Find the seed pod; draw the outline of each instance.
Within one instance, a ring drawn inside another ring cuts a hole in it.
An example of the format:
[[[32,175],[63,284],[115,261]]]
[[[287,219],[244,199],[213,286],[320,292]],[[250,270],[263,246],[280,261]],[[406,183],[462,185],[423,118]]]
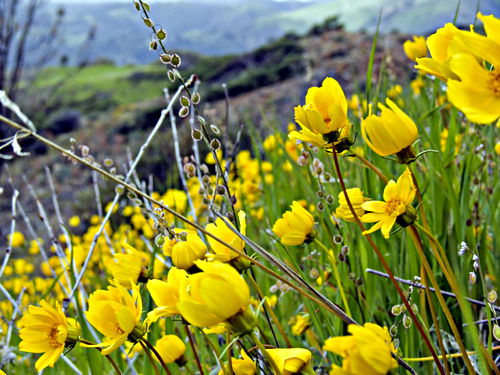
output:
[[[214,150],[219,150],[221,146],[220,141],[218,139],[214,138],[210,143],[210,147]]]
[[[193,129],[191,134],[193,139],[193,140],[198,141],[200,141],[202,139],[202,135],[201,131],[197,129]]]
[[[409,329],[412,325],[412,321],[410,317],[406,315],[404,315],[402,320],[403,324],[403,326],[407,329]]]
[[[178,68],[181,64],[181,59],[179,55],[174,53],[172,56],[171,60],[171,64],[176,68]]]
[[[160,234],[158,234],[155,238],[155,245],[158,247],[162,247],[164,245],[165,241],[164,236]]]
[[[161,62],[165,64],[170,64],[171,62],[172,56],[169,54],[164,54],[166,53],[162,54],[161,53],[160,58]]]
[[[184,118],[188,116],[189,114],[189,107],[188,107],[182,106],[184,107],[181,107],[178,114],[179,114],[179,117]]]
[[[180,101],[181,105],[184,106],[188,107],[190,105],[190,101],[188,97],[184,96],[181,96]]]
[[[193,104],[197,105],[200,101],[201,97],[199,93],[197,92],[195,92],[192,96],[192,100]]]
[[[171,70],[170,69],[167,73],[167,75],[169,79],[171,82],[175,82],[176,77],[173,71]]]
[[[149,45],[149,49],[152,50],[157,50],[158,48],[158,43],[156,39],[154,39],[150,41]]]
[[[160,40],[164,40],[167,36],[167,35],[166,31],[162,28],[160,29],[156,32],[157,39],[158,38]]]
[[[392,305],[391,311],[392,315],[397,316],[401,314],[402,310],[401,311],[401,306],[399,305],[394,305],[393,307]]]
[[[210,128],[212,132],[216,135],[219,135],[220,133],[220,131],[218,127],[214,124],[210,124]]]
[[[149,18],[143,18],[143,20],[144,24],[148,27],[152,27],[154,26],[154,22]]]

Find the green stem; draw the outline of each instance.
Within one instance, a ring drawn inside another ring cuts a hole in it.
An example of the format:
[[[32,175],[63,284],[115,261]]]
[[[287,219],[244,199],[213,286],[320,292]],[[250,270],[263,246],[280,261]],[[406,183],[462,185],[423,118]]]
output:
[[[254,343],[259,349],[272,367],[275,374],[277,375],[281,375],[282,373],[271,356],[270,356],[265,347],[257,336],[254,332],[251,332],[250,335],[251,338]]]
[[[142,337],[141,342],[144,344],[150,349],[157,358],[160,363],[165,371],[168,375],[171,375],[171,373],[169,369],[167,364],[166,364],[161,356],[156,349],[147,339],[143,338]]]

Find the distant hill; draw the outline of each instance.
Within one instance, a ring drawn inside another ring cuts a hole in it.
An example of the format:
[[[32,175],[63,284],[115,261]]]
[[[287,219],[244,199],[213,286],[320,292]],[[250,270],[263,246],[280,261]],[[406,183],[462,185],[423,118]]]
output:
[[[403,33],[416,34],[425,34],[453,20],[457,2],[453,0],[340,0],[292,1],[251,0],[194,0],[196,1],[152,2],[152,18],[169,32],[167,46],[173,49],[187,50],[208,55],[219,55],[247,52],[290,31],[302,33],[314,25],[333,15],[338,15],[348,31],[366,30],[371,31],[375,28],[379,12],[382,7],[381,31],[387,32],[397,29]],[[97,35],[91,53],[91,59],[108,58],[120,65],[149,63],[156,58],[155,53],[148,51],[149,31],[142,23],[131,2],[124,3],[71,1],[66,7],[66,19],[64,24],[66,51],[70,55],[85,38],[85,34],[91,25],[97,25]],[[458,19],[459,23],[468,24],[474,22],[477,0],[462,0]],[[480,0],[480,8],[484,13],[500,15],[500,0]],[[53,13],[61,4],[52,4],[46,9],[47,14]],[[40,33],[44,30],[41,24]]]

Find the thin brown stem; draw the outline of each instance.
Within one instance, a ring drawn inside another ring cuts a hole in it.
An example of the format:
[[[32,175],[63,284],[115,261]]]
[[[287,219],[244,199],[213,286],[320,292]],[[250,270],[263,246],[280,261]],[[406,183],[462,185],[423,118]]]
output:
[[[104,356],[110,363],[117,375],[122,375],[122,373],[120,369],[116,363],[113,359],[113,358],[108,355],[104,355]],[[93,345],[95,344],[87,340],[81,339],[78,341],[86,345]],[[101,352],[102,352],[102,348],[98,347],[92,347],[94,348]]]
[[[396,290],[404,304],[417,329],[424,340],[432,355],[435,360],[437,368],[442,375],[444,375],[444,370],[434,349],[430,340],[418,319],[415,315],[410,305],[401,288],[397,282],[390,268],[382,254],[368,233],[365,237],[375,252],[379,260],[382,264]],[[347,203],[350,210],[359,228],[364,232],[365,228],[358,216],[350,200],[342,175],[336,150],[333,147],[333,157],[336,173]]]
[[[196,345],[195,345],[193,336],[188,324],[185,324],[185,328],[189,341],[197,366],[200,372],[200,375],[204,374],[203,368],[200,361],[196,348]]]
[[[159,369],[158,368],[154,359],[151,355],[150,351],[145,343],[141,340],[139,342],[147,356],[154,370],[156,375],[160,375]]]
[[[161,356],[153,345],[147,340],[143,338],[139,341],[144,344],[151,350],[158,360],[165,371],[168,375],[171,375],[171,371],[169,369],[167,364],[166,364]]]

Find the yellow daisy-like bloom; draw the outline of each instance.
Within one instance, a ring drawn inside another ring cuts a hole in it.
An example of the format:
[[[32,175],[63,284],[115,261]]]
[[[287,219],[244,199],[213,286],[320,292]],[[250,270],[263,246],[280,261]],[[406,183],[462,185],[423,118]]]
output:
[[[207,247],[196,233],[191,233],[186,236],[186,241],[179,241],[174,244],[171,251],[171,256],[173,264],[178,268],[185,269],[189,269],[194,265],[196,260],[203,259],[205,256],[207,251]]]
[[[81,221],[79,216],[73,216],[69,219],[68,224],[72,227],[78,227],[80,225]]]
[[[45,300],[40,300],[40,307],[31,305],[28,307],[28,311],[23,317],[21,321],[21,329],[19,335],[21,339],[19,346],[20,351],[35,353],[44,353],[35,364],[36,370],[40,371],[47,367],[52,367],[63,352],[65,347],[73,345],[78,341],[79,333],[78,325],[74,319],[70,319],[65,316],[57,303],[55,308],[49,305]]]
[[[284,348],[282,349],[268,349],[267,351],[270,356],[276,365],[281,374],[286,375],[290,375],[297,374],[306,370],[310,363],[312,356],[311,352],[309,350],[302,348]]]
[[[342,367],[334,366],[329,374],[334,375],[384,375],[388,373],[390,369],[396,368],[397,364],[396,360],[392,358],[391,353],[396,351],[391,341],[391,337],[388,331],[387,327],[381,327],[375,324],[370,323],[366,323],[363,327],[355,325],[349,325],[348,330],[351,336],[334,337],[326,340],[323,349],[341,355],[343,359]]]
[[[231,358],[232,369],[235,375],[254,375],[256,372],[256,365],[252,358],[247,355],[244,350],[240,351],[241,358],[239,359],[235,358]],[[225,372],[221,369],[217,375],[223,375]]]
[[[454,38],[467,49],[467,53],[456,54],[450,59],[449,68],[460,80],[448,80],[448,86],[447,93],[449,101],[456,107],[461,110],[470,121],[480,124],[488,124],[497,120],[500,116],[500,40],[498,36],[500,32],[500,21],[492,16],[483,16],[480,12],[478,16],[483,22],[488,36],[484,36],[470,32],[462,31]],[[477,60],[477,57],[491,64],[494,68],[490,70]],[[474,54],[473,57],[468,51]]]
[[[433,34],[427,38],[427,46],[430,52],[431,57],[429,58],[425,57],[416,59],[417,64],[415,68],[444,80],[451,78],[455,79],[458,77],[449,69],[449,59],[456,53],[464,52],[459,44],[453,42],[455,37],[460,31],[460,30],[450,23],[447,23],[444,27],[439,29]]]
[[[110,269],[113,276],[122,286],[129,288],[135,283],[139,281],[143,282],[147,280],[147,272],[148,258],[142,254],[133,247],[126,243],[121,244],[126,251],[125,253],[119,252],[115,253],[113,257],[113,262],[110,266]]]
[[[182,361],[182,357],[184,356],[186,349],[184,342],[176,335],[166,335],[159,339],[156,343],[155,348],[162,358],[165,363],[172,363]]]
[[[390,180],[386,186],[383,195],[385,202],[381,201],[367,201],[362,204],[362,208],[368,212],[361,217],[362,222],[370,223],[377,222],[370,229],[363,232],[363,235],[368,234],[380,229],[385,238],[389,238],[390,231],[397,219],[404,216],[408,216],[406,220],[402,220],[401,225],[408,225],[416,218],[416,210],[410,205],[414,199],[416,191],[415,187],[413,183],[410,171],[407,168],[404,173],[398,178],[397,182]]]
[[[232,267],[226,263],[196,261],[196,265],[203,271],[190,276],[186,287],[180,289],[179,294],[179,301],[176,306],[185,320],[194,326],[203,327],[212,327],[234,316],[248,305],[250,296],[249,290],[248,286],[239,273]]]
[[[88,302],[89,307],[86,315],[88,322],[107,337],[102,343],[90,346],[88,347],[106,347],[100,352],[104,355],[107,355],[114,351],[128,339],[133,342],[137,341],[145,334],[145,329],[140,321],[140,317],[142,312],[142,303],[138,287],[133,284],[132,295],[122,286],[117,281],[115,286],[110,286],[105,290],[97,290],[90,295]]]
[[[149,280],[147,284],[147,288],[153,300],[158,307],[148,313],[146,321],[151,323],[162,317],[172,316],[180,313],[177,307],[177,303],[179,300],[179,296],[180,290],[184,289],[186,286],[188,275],[186,271],[172,267],[169,271],[167,277],[167,281],[157,280],[158,279]]]
[[[211,223],[206,226],[207,231],[230,245],[241,252],[244,252],[245,242],[231,230],[221,218],[217,218],[215,222]],[[214,239],[214,238],[207,236],[207,238],[211,248],[215,254],[214,259],[223,262],[227,262],[238,257],[239,254]],[[244,211],[239,211],[238,214],[240,233],[244,235],[246,234],[246,215]]]
[[[408,40],[404,42],[403,47],[406,54],[409,59],[414,61],[418,58],[422,58],[427,56],[427,48],[426,41],[425,37],[421,36],[413,36],[413,40]]]
[[[276,221],[272,229],[275,234],[279,237],[282,244],[287,245],[300,245],[306,241],[310,241],[313,237],[314,218],[299,202],[293,201],[291,207],[292,211],[286,211],[281,218]]]
[[[392,100],[386,99],[387,107],[380,103],[379,106],[381,112],[380,116],[372,115],[363,120],[361,124],[362,136],[369,147],[379,155],[384,156],[398,153],[411,146],[418,136],[418,131],[416,126],[409,116],[404,113]]]
[[[338,82],[331,77],[327,77],[322,83],[322,87],[310,87],[306,95],[305,105],[295,107],[295,120],[302,128],[301,132],[293,131],[289,134],[289,137],[313,144],[322,147],[331,147],[349,136],[351,126],[347,118],[347,101],[344,93]]]
[[[355,212],[358,217],[362,217],[366,211],[362,207],[363,203],[370,199],[364,197],[362,191],[358,188],[351,188],[346,190],[347,194],[353,207]],[[351,222],[355,222],[355,219],[348,205],[343,190],[338,195],[338,199],[339,205],[335,212],[335,216],[344,220]]]
[[[309,315],[297,315],[292,321],[293,324],[291,328],[292,334],[297,335],[302,335],[310,326],[310,319]]]
[[[12,247],[20,247],[24,245],[25,241],[25,237],[21,232],[15,231],[12,236],[12,239],[10,233],[8,236],[8,240],[11,241],[12,241]]]

